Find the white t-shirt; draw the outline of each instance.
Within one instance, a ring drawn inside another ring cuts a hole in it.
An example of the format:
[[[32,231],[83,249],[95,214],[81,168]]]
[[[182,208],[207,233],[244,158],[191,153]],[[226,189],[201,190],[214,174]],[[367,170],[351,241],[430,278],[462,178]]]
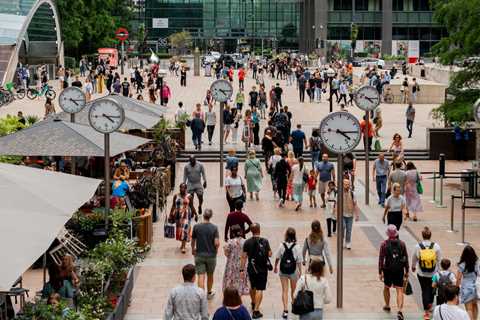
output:
[[[295,164],[292,168],[292,176],[293,174],[292,184],[302,184],[304,183],[303,178],[303,171],[304,173],[306,169],[304,165],[302,171],[299,164]]]
[[[301,246],[297,243],[296,243],[293,249],[293,251],[294,257],[297,263],[302,263],[303,261],[302,253],[301,250]],[[295,243],[283,242],[282,242],[276,252],[275,257],[275,258],[280,260],[283,255],[285,251],[285,248],[283,244],[285,243],[288,248],[291,248],[294,244]]]
[[[231,198],[237,198],[243,195],[243,191],[242,187],[243,183],[242,178],[238,175],[235,179],[229,176],[225,180],[225,186],[228,187],[228,191]]]
[[[442,305],[435,307],[433,315],[433,320],[468,320],[470,319],[466,311],[456,305],[442,304]],[[440,315],[441,312],[441,317]]]
[[[406,202],[404,197],[401,195],[397,198],[392,195],[387,199],[386,204],[387,207],[388,205],[390,213],[391,212],[397,212],[401,211],[402,206],[404,207],[406,206]]]

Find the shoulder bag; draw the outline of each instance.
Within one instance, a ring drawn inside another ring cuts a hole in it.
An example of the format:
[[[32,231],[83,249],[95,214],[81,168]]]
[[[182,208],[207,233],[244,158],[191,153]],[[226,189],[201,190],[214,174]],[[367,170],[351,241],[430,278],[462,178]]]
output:
[[[416,175],[417,179],[416,180],[416,187],[418,194],[423,194],[423,186],[420,180],[420,177],[417,170]]]
[[[309,290],[305,290],[306,287],[308,289],[307,279],[307,275],[304,275],[305,283],[301,290],[298,292],[296,297],[295,298],[292,303],[292,313],[296,315],[303,315],[311,312],[314,311],[314,301],[313,292]]]

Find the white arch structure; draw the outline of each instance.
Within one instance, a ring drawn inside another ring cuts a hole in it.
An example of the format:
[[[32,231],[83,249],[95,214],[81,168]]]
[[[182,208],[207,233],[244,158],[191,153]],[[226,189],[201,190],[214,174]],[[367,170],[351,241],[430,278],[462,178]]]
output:
[[[61,39],[60,23],[57,9],[53,0],[0,0],[0,83],[4,83],[13,79],[20,55],[34,59],[35,63],[50,62],[54,61],[63,64],[63,43]]]

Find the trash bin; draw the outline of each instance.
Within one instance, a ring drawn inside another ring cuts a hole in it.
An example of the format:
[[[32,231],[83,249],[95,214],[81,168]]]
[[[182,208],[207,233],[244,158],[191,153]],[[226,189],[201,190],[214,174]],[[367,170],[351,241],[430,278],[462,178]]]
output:
[[[422,68],[420,72],[420,77],[422,78],[426,78],[426,73],[424,68]]]
[[[461,171],[461,180],[462,190],[464,190],[466,196],[474,196],[475,184],[475,171],[471,169],[465,169]]]

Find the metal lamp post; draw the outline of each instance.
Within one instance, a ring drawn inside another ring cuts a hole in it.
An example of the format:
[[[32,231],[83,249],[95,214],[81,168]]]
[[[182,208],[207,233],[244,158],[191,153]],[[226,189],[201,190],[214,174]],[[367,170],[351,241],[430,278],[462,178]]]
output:
[[[326,72],[329,79],[329,111],[330,113],[333,112],[333,102],[332,98],[333,94],[332,84],[333,78],[334,78],[336,73],[334,69],[330,67]]]

